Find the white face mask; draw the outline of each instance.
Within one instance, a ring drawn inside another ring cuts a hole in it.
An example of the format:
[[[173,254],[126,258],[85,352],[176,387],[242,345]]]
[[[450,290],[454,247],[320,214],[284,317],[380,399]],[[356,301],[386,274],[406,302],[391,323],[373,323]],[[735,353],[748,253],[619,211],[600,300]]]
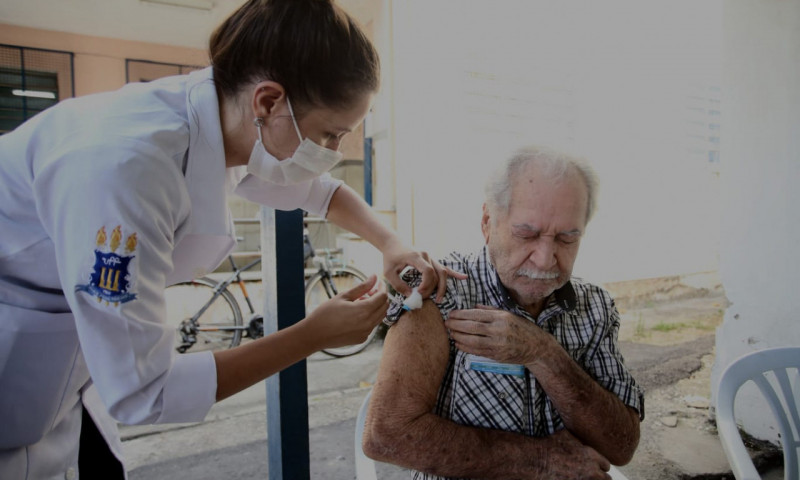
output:
[[[247,165],[247,172],[267,181],[281,185],[289,185],[296,184],[316,178],[333,168],[342,158],[342,153],[321,146],[307,138],[303,139],[294,115],[291,105],[287,96],[287,103],[294,127],[301,142],[291,157],[281,161],[277,159],[267,151],[263,143],[261,129],[264,124],[261,118],[254,119],[254,123],[258,129],[258,140],[256,141]]]

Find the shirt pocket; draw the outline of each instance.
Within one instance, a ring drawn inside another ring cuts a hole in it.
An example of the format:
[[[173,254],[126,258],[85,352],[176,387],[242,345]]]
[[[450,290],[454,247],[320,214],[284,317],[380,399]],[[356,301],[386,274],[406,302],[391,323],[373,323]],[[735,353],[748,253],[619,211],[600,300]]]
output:
[[[456,357],[453,384],[453,393],[450,418],[458,424],[495,429],[525,434],[525,379],[512,375],[473,370],[467,368],[467,354],[458,350]]]

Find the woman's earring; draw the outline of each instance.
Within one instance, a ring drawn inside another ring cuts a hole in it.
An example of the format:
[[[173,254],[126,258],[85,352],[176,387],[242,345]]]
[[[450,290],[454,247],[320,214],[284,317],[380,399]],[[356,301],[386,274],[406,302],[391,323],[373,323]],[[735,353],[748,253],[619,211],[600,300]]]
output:
[[[264,125],[264,119],[261,117],[256,117],[253,121],[254,124],[257,128],[258,136],[258,140],[263,143],[262,132],[262,128]]]

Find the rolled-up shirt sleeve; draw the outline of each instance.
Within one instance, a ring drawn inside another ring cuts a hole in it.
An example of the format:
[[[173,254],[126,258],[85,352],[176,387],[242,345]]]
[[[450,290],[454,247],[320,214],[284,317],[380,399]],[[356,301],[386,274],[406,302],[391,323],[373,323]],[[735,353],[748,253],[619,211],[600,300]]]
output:
[[[596,337],[589,342],[589,347],[584,350],[589,353],[582,363],[587,372],[602,386],[619,397],[624,404],[638,411],[641,421],[645,417],[644,400],[644,391],[637,383],[626,366],[618,344],[619,314],[610,296],[604,290],[592,289],[600,292],[597,296],[604,300],[596,304],[605,306],[603,315],[606,319],[602,322],[603,328],[596,328]],[[593,310],[599,310],[596,306]]]
[[[460,299],[467,298],[463,295],[464,285],[469,285],[469,281],[456,279],[452,277],[447,277],[447,288],[444,296],[441,302],[436,302],[436,290],[430,293],[428,298],[433,301],[439,309],[443,320],[448,318],[450,312],[456,309]],[[383,323],[389,327],[394,326],[405,312],[404,303],[407,298],[392,288],[389,295],[389,307]],[[419,286],[422,281],[422,274],[413,267],[404,271],[400,279],[413,288]],[[464,265],[459,262],[456,253],[447,258],[439,260],[442,265],[459,271],[463,271]],[[459,308],[469,308],[466,305]]]
[[[163,404],[161,415],[154,423],[175,423],[194,422],[203,420],[216,400],[216,366],[212,351],[206,351],[181,355],[177,356],[163,384]],[[193,398],[192,402],[187,402],[185,398]]]
[[[75,321],[83,355],[99,395],[112,417],[121,422],[133,424],[202,421],[214,402],[216,395],[216,369],[212,352],[178,355],[174,348],[174,327],[167,326],[164,293],[167,275],[173,270],[172,257],[176,231],[190,215],[190,202],[181,173],[170,159],[147,145],[122,145],[117,144],[70,149],[35,166],[34,196],[42,224],[55,245],[59,277]]]

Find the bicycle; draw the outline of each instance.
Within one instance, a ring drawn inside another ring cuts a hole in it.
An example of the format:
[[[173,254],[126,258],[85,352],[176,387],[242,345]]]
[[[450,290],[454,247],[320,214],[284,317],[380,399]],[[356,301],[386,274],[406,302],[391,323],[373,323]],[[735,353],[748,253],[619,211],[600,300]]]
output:
[[[263,316],[255,312],[244,282],[241,277],[241,273],[254,267],[262,261],[260,257],[240,268],[236,264],[233,257],[229,255],[228,259],[233,271],[229,277],[219,282],[208,277],[203,277],[171,286],[165,290],[168,321],[173,318],[181,318],[177,323],[176,350],[181,354],[190,349],[194,351],[227,349],[237,346],[241,341],[243,335],[255,339],[263,336]],[[237,300],[228,288],[234,281],[238,284],[249,309],[250,315],[247,326],[243,326],[243,319],[241,309]],[[184,314],[186,307],[201,304],[200,309],[193,313]]]
[[[241,274],[262,262],[259,257],[239,269],[232,256],[228,256],[233,271],[230,276],[219,282],[207,277],[203,277],[171,286],[166,289],[167,302],[167,318],[181,318],[177,323],[176,348],[178,352],[227,349],[237,346],[244,337],[255,339],[263,336],[263,316],[255,312]],[[306,315],[310,314],[318,305],[343,291],[347,290],[366,280],[367,276],[353,267],[335,264],[333,260],[342,250],[322,249],[323,255],[319,255],[311,243],[307,228],[303,228],[304,260],[310,260],[316,268],[305,283],[305,293]],[[337,358],[352,355],[364,350],[380,331],[380,324],[360,344],[321,350],[327,354]],[[228,288],[234,281],[239,285],[250,313],[247,325],[243,325],[243,318],[239,303]],[[203,305],[195,313],[184,313],[187,305]]]

